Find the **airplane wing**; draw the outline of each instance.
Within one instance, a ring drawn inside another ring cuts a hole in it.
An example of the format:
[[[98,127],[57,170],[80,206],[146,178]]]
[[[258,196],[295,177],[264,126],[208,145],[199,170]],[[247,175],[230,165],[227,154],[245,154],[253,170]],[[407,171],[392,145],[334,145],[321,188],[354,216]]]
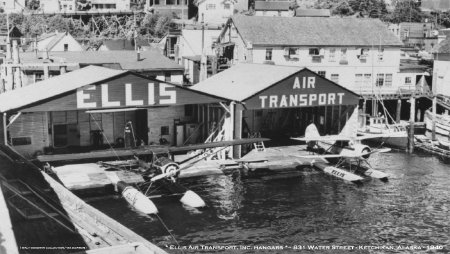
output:
[[[383,138],[387,138],[392,137],[393,134],[387,133],[382,133],[378,134],[365,134],[362,136],[358,136],[352,139],[357,140],[363,140],[370,139]]]
[[[316,155],[312,155],[296,156],[296,157],[308,159],[320,159],[339,158],[359,158],[363,159],[363,155],[364,156],[376,153],[383,153],[391,151],[391,149],[389,148],[384,148],[380,149],[376,149],[370,152],[362,153],[339,154],[330,154]]]
[[[295,140],[308,142],[311,141],[348,141],[353,140],[350,138],[345,136],[339,135],[329,135],[325,136],[309,137],[291,137],[291,139]]]
[[[169,153],[182,152],[194,150],[221,147],[226,147],[236,145],[248,144],[262,142],[270,140],[266,138],[247,138],[243,139],[239,139],[233,140],[198,144],[176,147],[178,146],[148,146],[124,149],[124,148],[106,150],[92,151],[88,153],[65,154],[43,155],[37,156],[37,159],[41,162],[70,161],[90,159],[111,158],[129,157],[135,155],[149,155],[155,153]]]

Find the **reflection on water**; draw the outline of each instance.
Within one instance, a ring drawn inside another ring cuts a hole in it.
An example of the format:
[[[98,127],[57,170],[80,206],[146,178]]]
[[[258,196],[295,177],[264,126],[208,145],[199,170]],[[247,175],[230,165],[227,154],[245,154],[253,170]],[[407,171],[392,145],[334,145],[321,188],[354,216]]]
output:
[[[285,179],[271,180],[260,178],[246,178],[237,173],[183,180],[184,184],[204,198],[209,207],[200,210],[183,207],[176,199],[156,199],[155,202],[160,211],[160,216],[180,245],[292,245],[297,244],[336,245],[444,245],[449,251],[450,239],[450,166],[440,163],[436,158],[398,153],[374,154],[369,160],[373,166],[386,172],[391,176],[388,184],[373,179],[361,186],[356,186],[314,171],[305,173],[298,177]],[[169,244],[176,244],[157,218],[140,214],[131,209],[125,201],[120,198],[106,198],[90,202],[95,206],[146,238],[162,247]]]

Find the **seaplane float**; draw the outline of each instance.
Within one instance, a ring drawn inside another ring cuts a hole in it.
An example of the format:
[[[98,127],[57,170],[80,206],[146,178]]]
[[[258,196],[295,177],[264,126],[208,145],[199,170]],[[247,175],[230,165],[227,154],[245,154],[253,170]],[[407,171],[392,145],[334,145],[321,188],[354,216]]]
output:
[[[78,161],[95,160],[97,163],[70,164],[62,167],[71,167],[75,170],[82,167],[97,167],[102,168],[109,179],[113,184],[116,190],[132,207],[141,212],[147,214],[157,214],[158,210],[152,199],[165,196],[180,197],[179,201],[183,204],[190,207],[197,208],[206,206],[205,202],[199,195],[180,184],[178,180],[181,171],[190,167],[198,162],[216,154],[230,146],[257,143],[270,140],[265,138],[251,138],[226,141],[214,142],[176,147],[160,146],[145,146],[123,149],[93,151],[88,153],[66,154],[41,155],[36,158],[45,165],[43,169],[50,173],[56,172],[58,167],[54,167],[49,163],[68,162],[72,163]],[[128,171],[140,174],[145,181],[141,183],[132,185],[120,180],[120,178],[113,171]],[[192,156],[180,162],[175,162],[172,155],[175,153],[199,150],[203,152],[197,152]],[[168,194],[158,195],[151,195],[155,189],[165,189]],[[119,160],[113,160],[110,158],[119,158]]]
[[[361,183],[364,179],[361,175],[368,177],[375,178],[384,181],[388,181],[388,174],[373,168],[367,160],[371,154],[390,152],[389,148],[374,149],[361,143],[362,140],[374,138],[374,135],[361,136],[357,136],[357,130],[358,124],[357,120],[358,114],[358,110],[356,107],[353,113],[342,130],[338,135],[331,135],[321,136],[316,126],[312,123],[306,128],[304,137],[292,137],[293,140],[303,141],[307,143],[307,151],[312,153],[309,155],[303,155],[295,156],[304,159],[311,159],[311,165],[322,170],[326,173],[349,182],[357,183]]]

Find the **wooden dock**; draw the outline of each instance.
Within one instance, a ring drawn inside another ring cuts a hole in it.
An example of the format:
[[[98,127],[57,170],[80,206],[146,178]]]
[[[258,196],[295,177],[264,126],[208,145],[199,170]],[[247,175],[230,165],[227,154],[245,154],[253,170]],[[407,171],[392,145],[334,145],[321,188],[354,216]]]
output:
[[[254,149],[237,161],[241,163],[247,167],[251,169],[258,169],[263,168],[271,170],[280,170],[289,169],[306,166],[310,166],[312,160],[299,157],[305,155],[309,155],[309,152],[306,151],[306,145],[296,145],[294,146],[289,146],[273,147],[265,148],[264,151],[259,151],[256,149]]]
[[[12,226],[17,242],[17,246],[23,247],[34,246],[48,248],[67,246],[78,247],[81,253],[166,253],[166,252],[86,203],[71,192],[50,176],[26,160],[17,153],[8,147],[0,146],[0,172],[2,176],[2,190],[7,196],[6,200],[19,199],[27,203],[46,216],[42,219],[25,218],[16,212],[16,209],[8,204],[8,211],[13,211],[12,218]],[[18,188],[14,187],[14,180],[22,181],[30,189]],[[59,253],[73,253],[74,249],[58,249]],[[5,214],[4,208],[0,207],[1,214]],[[25,195],[34,195],[31,198]],[[39,199],[39,202],[32,199]],[[8,236],[4,234],[3,238]]]
[[[436,156],[446,163],[450,163],[450,151],[449,149],[445,149],[439,146],[439,142],[438,141],[434,141],[424,135],[415,135],[415,147],[419,150],[423,152],[431,154]]]

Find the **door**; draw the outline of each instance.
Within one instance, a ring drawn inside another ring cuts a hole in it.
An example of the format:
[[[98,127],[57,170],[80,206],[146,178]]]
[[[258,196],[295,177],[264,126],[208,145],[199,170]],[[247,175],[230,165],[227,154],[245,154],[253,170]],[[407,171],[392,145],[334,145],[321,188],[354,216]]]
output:
[[[148,119],[147,112],[146,108],[141,110],[137,110],[135,116],[136,136],[137,142],[140,146],[141,142],[139,141],[144,141],[144,144],[148,144],[148,130],[149,132],[148,125]]]
[[[184,125],[176,125],[176,146],[182,146],[184,142]]]

